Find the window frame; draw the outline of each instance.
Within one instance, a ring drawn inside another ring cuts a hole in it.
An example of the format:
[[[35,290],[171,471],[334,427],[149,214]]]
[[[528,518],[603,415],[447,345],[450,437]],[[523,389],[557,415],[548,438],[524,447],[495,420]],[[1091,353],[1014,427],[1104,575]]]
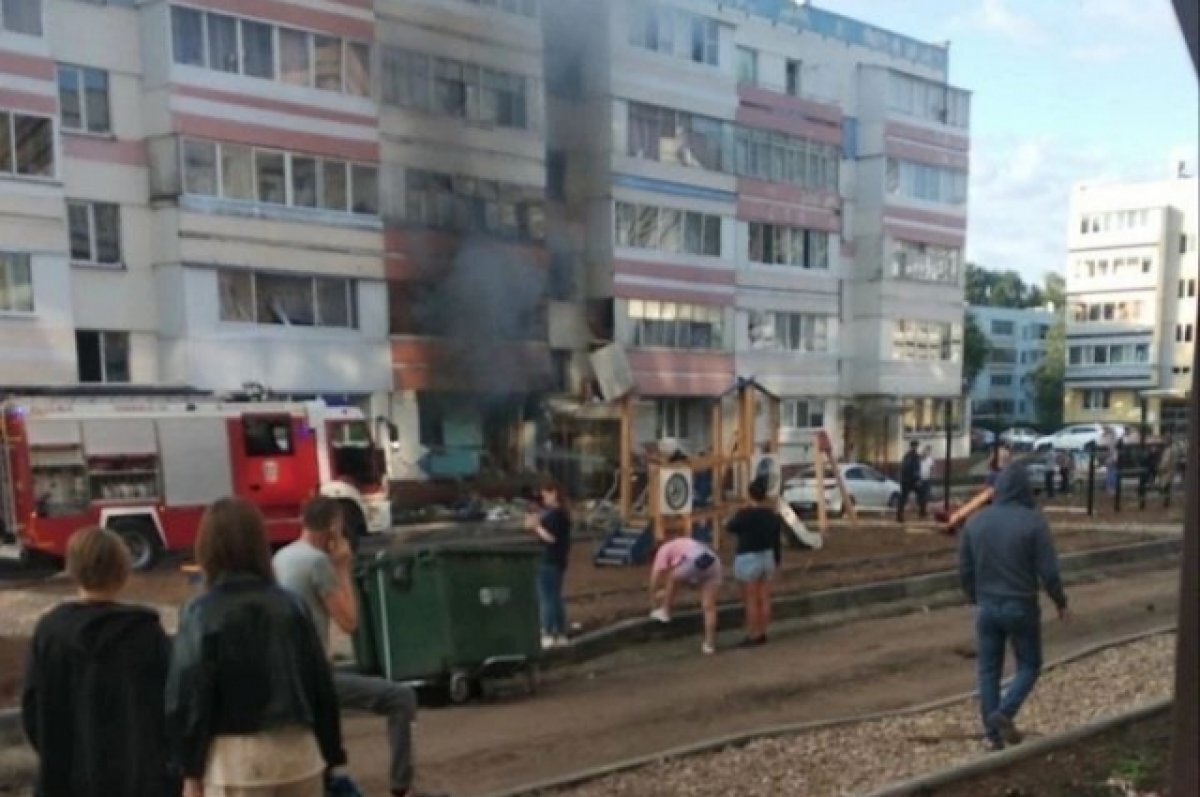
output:
[[[77,199],[70,199],[66,202],[68,210],[68,238],[73,242],[75,231],[71,229],[71,209],[82,209],[86,212],[87,222],[88,257],[84,259],[77,258],[71,245],[69,249],[72,266],[122,271],[125,267],[120,204],[116,203]],[[113,210],[115,222],[114,235],[117,255],[115,259],[100,260],[100,243],[98,215],[97,211],[102,208]]]
[[[132,384],[132,359],[131,332],[123,330],[76,329],[77,378],[80,384]],[[98,370],[100,379],[96,380],[84,378],[84,365],[80,340],[83,335],[94,335],[98,357]],[[109,351],[113,344],[110,338],[123,339],[124,363],[124,378],[112,378],[109,372],[110,366]]]
[[[218,320],[220,324],[280,327],[287,329],[356,331],[360,329],[360,324],[358,280],[334,275],[224,268],[217,270]],[[306,280],[312,323],[264,320],[260,311],[260,279]],[[326,323],[322,313],[320,288],[323,284],[327,287],[334,283],[342,283],[345,293],[345,324]],[[238,307],[232,307],[227,304],[223,292],[222,280],[245,280],[249,288],[249,296],[243,297],[245,304]]]
[[[110,74],[107,70],[60,62],[56,66],[56,80],[60,107],[59,120],[61,130],[77,134],[107,136],[113,134],[112,115],[111,88]],[[63,98],[65,90],[62,84],[63,72],[74,73],[76,84],[74,91],[79,110],[80,127],[68,126],[62,109],[65,105]],[[87,78],[90,74],[102,77],[104,85],[104,112],[105,122],[103,127],[93,128],[92,121],[93,112]]]
[[[44,0],[26,0],[26,2],[33,2],[37,4],[36,15],[36,30],[21,30],[10,26],[8,22],[10,15],[6,8],[10,2],[17,2],[21,0],[3,0],[0,4],[0,32],[41,38],[45,37],[45,5]]]
[[[8,152],[0,155],[0,164],[8,164],[0,167],[0,174],[7,178],[40,181],[54,181],[58,179],[59,152],[55,127],[56,117],[23,112],[11,109],[0,109],[0,124],[5,125],[8,144]],[[30,120],[48,127],[50,137],[48,149],[49,165],[48,171],[42,172],[22,168],[20,156],[21,150],[17,130],[19,120]]]
[[[0,316],[33,316],[37,309],[32,253],[0,249],[0,274],[5,288],[4,299],[7,305],[0,305]],[[19,284],[15,277],[19,266],[24,271],[24,292],[28,297],[27,307],[17,305],[15,298]]]

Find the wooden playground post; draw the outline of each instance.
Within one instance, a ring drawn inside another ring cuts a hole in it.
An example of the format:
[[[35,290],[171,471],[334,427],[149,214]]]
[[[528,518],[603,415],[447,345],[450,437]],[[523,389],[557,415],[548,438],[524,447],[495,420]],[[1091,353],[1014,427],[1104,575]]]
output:
[[[633,404],[632,396],[627,396],[621,399],[620,422],[619,504],[622,524],[627,524],[631,518],[633,500],[632,491],[632,481],[633,461],[632,450],[633,424],[632,420]]]
[[[823,534],[828,533],[828,509],[826,505],[825,486],[825,458],[823,448],[819,443],[815,448],[814,463],[815,469],[814,473],[816,480],[816,502],[818,514],[818,530]]]

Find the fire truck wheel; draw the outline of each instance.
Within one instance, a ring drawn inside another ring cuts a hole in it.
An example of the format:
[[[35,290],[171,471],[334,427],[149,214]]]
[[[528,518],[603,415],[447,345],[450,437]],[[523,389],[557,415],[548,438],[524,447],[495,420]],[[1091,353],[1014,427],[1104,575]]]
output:
[[[58,571],[64,568],[64,560],[60,557],[27,548],[22,546],[19,555],[19,564],[27,570],[40,571]]]
[[[341,504],[343,509],[344,527],[344,533],[352,551],[358,552],[362,538],[367,534],[366,521],[359,507],[351,501],[343,500]]]
[[[141,572],[152,569],[157,562],[162,552],[161,542],[151,522],[142,518],[119,518],[111,521],[111,527],[121,538],[129,550],[134,570]]]

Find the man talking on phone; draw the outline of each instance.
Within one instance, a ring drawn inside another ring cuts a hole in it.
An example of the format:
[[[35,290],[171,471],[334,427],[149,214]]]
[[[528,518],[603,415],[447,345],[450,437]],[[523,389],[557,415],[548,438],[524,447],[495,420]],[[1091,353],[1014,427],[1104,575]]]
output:
[[[316,497],[308,502],[303,511],[301,537],[275,554],[273,568],[280,586],[295,594],[307,605],[327,654],[330,650],[329,629],[331,619],[344,633],[353,633],[360,621],[351,572],[353,554],[343,533],[344,521],[341,505],[335,499]],[[413,789],[412,730],[417,708],[416,695],[410,687],[381,678],[334,671],[334,682],[340,706],[344,709],[356,709],[387,717],[391,751],[390,778],[391,794],[395,797],[423,797]]]

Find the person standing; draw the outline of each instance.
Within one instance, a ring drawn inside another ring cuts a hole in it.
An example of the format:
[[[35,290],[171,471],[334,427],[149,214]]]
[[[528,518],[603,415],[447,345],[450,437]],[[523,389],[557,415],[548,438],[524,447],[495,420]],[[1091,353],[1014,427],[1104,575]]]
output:
[[[681,537],[669,541],[660,546],[655,556],[650,577],[649,588],[652,605],[651,618],[663,623],[670,623],[672,606],[679,584],[687,584],[699,590],[704,622],[702,653],[708,655],[714,654],[717,625],[717,599],[722,580],[722,566],[715,552],[706,545],[690,537]],[[660,582],[663,588],[660,599]]]
[[[275,583],[262,513],[247,500],[228,498],[215,502],[201,518],[195,549],[196,559],[203,573],[206,591],[187,603],[181,612],[166,688],[166,720],[175,762],[185,778],[183,797],[323,797],[327,770],[346,763],[331,669],[306,606]]]
[[[1064,450],[1060,450],[1057,455],[1057,468],[1061,477],[1060,490],[1064,494],[1069,495],[1073,493],[1073,480],[1074,458],[1072,452]]]
[[[908,497],[912,494],[917,494],[919,498],[921,475],[921,457],[918,451],[919,443],[915,440],[910,442],[909,449],[902,459],[900,471],[901,494],[896,509],[896,519],[898,523],[904,523],[904,514],[908,501]]]
[[[169,773],[165,733],[163,697],[171,646],[154,610],[117,602],[132,570],[129,554],[122,540],[110,530],[90,528],[74,533],[67,544],[65,567],[77,590],[77,599],[63,602],[39,619],[33,634],[22,697],[22,720],[25,733],[39,760],[34,790],[39,797],[159,797],[179,794],[180,784]]]
[[[540,487],[542,513],[527,515],[526,526],[543,545],[543,556],[537,576],[543,649],[568,646],[566,611],[563,594],[565,575],[568,568],[571,543],[571,520],[562,488],[556,481],[548,480]]]
[[[977,672],[981,716],[988,746],[996,750],[1021,741],[1022,737],[1015,724],[1016,716],[1038,680],[1042,665],[1041,615],[1038,600],[1039,585],[1051,597],[1061,619],[1069,618],[1068,604],[1059,572],[1056,551],[1045,519],[1036,508],[1026,469],[1019,464],[1004,469],[996,481],[993,503],[976,514],[966,524],[959,547],[959,570],[962,588],[969,602],[976,606]],[[1016,674],[1003,696],[1000,689],[1006,646],[1011,645],[1016,661]]]
[[[727,531],[738,539],[734,565],[734,578],[741,584],[745,611],[746,637],[741,644],[747,646],[766,644],[772,611],[771,584],[775,571],[781,563],[783,520],[767,497],[768,481],[759,477],[751,483],[748,489],[751,505],[739,510],[727,523]]]
[[[281,586],[303,602],[314,622],[314,628],[326,659],[330,657],[330,622],[349,635],[357,629],[360,615],[352,578],[352,552],[344,534],[344,514],[338,501],[324,496],[310,499],[303,509],[301,535],[296,541],[279,550],[272,560],[273,571]],[[414,776],[412,745],[412,727],[416,719],[417,699],[412,687],[382,678],[337,671],[332,676],[338,705],[343,709],[355,709],[387,718],[390,753],[389,782],[393,797],[417,797],[412,787]]]
[[[922,451],[920,466],[920,480],[917,495],[919,514],[920,519],[926,518],[928,504],[932,493],[934,467],[936,462],[933,453],[932,447],[927,445]]]
[[[1053,448],[1049,448],[1045,453],[1042,459],[1043,463],[1043,487],[1047,499],[1053,499],[1055,496],[1055,490],[1056,472],[1058,468],[1058,457]]]

